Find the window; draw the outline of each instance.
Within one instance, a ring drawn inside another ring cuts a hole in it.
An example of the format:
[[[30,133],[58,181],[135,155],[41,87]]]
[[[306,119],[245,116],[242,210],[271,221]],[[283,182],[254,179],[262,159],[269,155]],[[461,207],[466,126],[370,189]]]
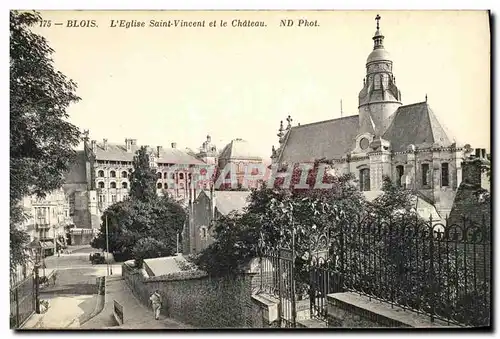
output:
[[[105,202],[105,195],[99,195],[99,202],[101,203]]]
[[[98,173],[98,177],[104,177],[104,171],[103,170],[99,170]]]
[[[423,164],[421,165],[422,177],[422,185],[425,186],[429,185],[428,174],[429,176],[429,164]]]
[[[126,171],[122,171],[121,174],[122,178],[127,178],[128,177],[128,173]]]
[[[367,168],[363,169],[361,169],[359,174],[360,190],[363,191],[370,191],[370,170]]]
[[[115,189],[116,189],[116,182],[111,182],[110,184],[110,188]]]
[[[192,175],[190,172],[188,175],[188,179],[191,180],[192,179]]]
[[[128,186],[127,182],[123,182],[122,184],[122,188],[127,189],[128,187]]]
[[[166,183],[164,183],[163,187],[164,185],[164,189],[168,189],[168,184]]]
[[[171,173],[171,179],[175,179],[175,173]]]
[[[157,185],[157,189],[162,189],[162,183],[158,183]]]
[[[116,200],[116,195],[111,195],[111,199],[112,203],[116,203],[117,199]]]
[[[184,179],[184,174],[183,173],[179,173],[179,179],[182,180]]]
[[[110,177],[114,177],[112,178],[116,177],[116,172],[112,170],[111,172],[110,170]]]
[[[72,216],[74,215],[75,207],[75,193],[72,193],[69,197],[69,212],[70,216]]]
[[[404,166],[402,165],[398,165],[397,167],[396,165],[397,178],[396,176],[397,184],[398,186],[402,186],[402,182],[401,181],[404,174]]]
[[[166,172],[164,172],[163,177],[165,179],[169,178],[168,177],[168,173]]]
[[[381,79],[379,74],[376,74],[374,77],[374,84],[373,82],[374,88],[375,90],[380,89],[380,83]]]
[[[98,183],[98,188],[99,188],[103,189],[105,186],[104,181],[103,183],[102,181]]]
[[[449,168],[448,163],[442,163],[441,168],[441,186],[445,187],[448,186],[449,186]]]

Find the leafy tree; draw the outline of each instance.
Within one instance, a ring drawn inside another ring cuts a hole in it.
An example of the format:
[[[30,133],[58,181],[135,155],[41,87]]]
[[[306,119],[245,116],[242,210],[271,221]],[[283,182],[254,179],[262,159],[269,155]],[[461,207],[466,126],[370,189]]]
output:
[[[110,252],[125,259],[136,258],[138,264],[142,264],[145,255],[153,255],[153,257],[173,255],[176,251],[177,234],[181,235],[186,218],[186,213],[182,206],[168,197],[157,197],[156,192],[156,174],[150,167],[146,150],[144,147],[138,150],[134,162],[134,168],[131,174],[131,191],[128,200],[111,205],[103,214],[100,232],[91,245],[96,248],[106,249],[106,218],[108,225],[108,239]],[[148,238],[155,239],[155,242],[148,241],[146,246],[143,251],[138,244],[146,244],[139,240]]]
[[[157,179],[155,171],[149,167],[149,157],[146,146],[142,146],[136,153],[133,163],[133,170],[130,176],[130,190],[129,195],[131,199],[148,202],[153,201],[157,198],[156,189],[156,183]]]
[[[167,246],[164,242],[151,237],[139,239],[132,249],[132,254],[134,258],[136,263],[136,267],[142,267],[144,259],[159,257],[167,256],[172,255],[171,248]]]
[[[63,185],[63,174],[67,172],[75,154],[74,149],[80,142],[80,133],[78,128],[67,121],[67,109],[70,104],[77,102],[81,99],[75,94],[76,84],[54,68],[52,57],[54,51],[48,44],[45,38],[32,32],[30,28],[41,22],[41,17],[38,13],[11,11],[10,16],[10,206],[11,214],[10,231],[11,269],[24,262],[26,258],[20,248],[26,245],[28,237],[15,228],[24,221],[23,212],[17,207],[23,197],[35,194],[43,198],[47,193]]]

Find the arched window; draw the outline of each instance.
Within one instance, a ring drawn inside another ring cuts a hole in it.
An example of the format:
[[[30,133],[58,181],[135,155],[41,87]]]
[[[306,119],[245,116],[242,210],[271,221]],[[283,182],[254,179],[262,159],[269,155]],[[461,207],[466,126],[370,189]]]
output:
[[[397,166],[396,167],[396,171],[397,175],[396,178],[396,182],[398,186],[402,186],[402,182],[401,181],[404,174],[404,166],[400,165],[399,165]]]
[[[128,177],[128,173],[126,171],[122,171],[121,175],[123,179],[124,178],[127,178]]]
[[[448,163],[442,163],[441,166],[441,186],[446,187],[444,186],[449,186],[449,167]]]
[[[360,191],[370,191],[370,170],[367,168],[365,168],[360,170],[359,175]]]
[[[122,184],[122,188],[127,189],[128,187],[128,186],[127,182],[123,182]]]
[[[171,179],[175,179],[175,173],[171,173]]]
[[[429,168],[429,164],[423,163],[425,164],[421,164],[422,180],[422,186],[428,186],[429,184],[429,177],[430,173]]]
[[[163,178],[166,179],[168,178],[168,172],[164,172],[163,174]]]
[[[192,179],[192,175],[190,172],[188,175],[188,179],[191,180]]]
[[[162,179],[162,173],[161,172],[157,172],[157,179]]]
[[[116,173],[113,169],[111,172],[110,170],[110,177],[114,177],[112,178],[116,177]]]
[[[157,185],[157,189],[162,189],[162,183],[158,183]]]
[[[111,182],[110,184],[110,188],[115,189],[116,187],[116,182]]]
[[[98,173],[98,177],[104,177],[104,171],[103,170],[99,170]]]
[[[165,188],[163,189],[168,189],[168,184],[166,183],[164,183],[163,187]]]
[[[381,79],[379,74],[376,74],[374,77],[374,84],[373,82],[374,88],[375,90],[380,89]]]
[[[182,180],[184,179],[184,174],[183,173],[179,173],[179,179]]]
[[[98,181],[98,188],[99,188],[103,189],[105,186],[104,182],[100,181],[99,183]]]

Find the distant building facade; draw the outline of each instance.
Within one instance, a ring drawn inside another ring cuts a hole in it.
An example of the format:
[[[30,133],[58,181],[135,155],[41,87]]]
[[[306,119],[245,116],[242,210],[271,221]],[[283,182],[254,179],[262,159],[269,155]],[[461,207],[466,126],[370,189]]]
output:
[[[189,207],[189,222],[183,236],[184,240],[183,248],[184,254],[191,253],[199,253],[210,245],[214,240],[214,228],[218,218],[227,215],[232,212],[242,212],[248,203],[248,199],[251,193],[250,191],[201,191]]]
[[[69,214],[70,209],[69,200],[63,189],[59,189],[51,192],[43,198],[39,198],[35,196],[24,197],[21,204],[27,218],[20,228],[27,232],[30,238],[30,242],[36,239],[40,240],[44,255],[46,256],[55,254],[60,249],[66,246],[66,229],[72,225],[72,221]]]
[[[273,145],[271,157],[274,163],[282,166],[323,159],[331,162],[334,169],[339,173],[353,173],[358,180],[360,191],[381,191],[384,176],[388,176],[401,186],[419,191],[420,195],[434,205],[442,218],[450,213],[457,190],[462,180],[462,162],[474,152],[469,145],[461,146],[450,139],[427,102],[427,95],[425,101],[408,105],[402,105],[401,92],[396,84],[396,79],[393,73],[393,63],[383,44],[384,40],[379,24],[380,17],[377,17],[377,28],[373,38],[374,46],[366,61],[366,75],[363,80],[363,86],[359,94],[358,114],[304,125],[291,126],[292,119],[288,117],[288,125],[285,129],[281,121],[278,136],[280,145],[276,150]]]

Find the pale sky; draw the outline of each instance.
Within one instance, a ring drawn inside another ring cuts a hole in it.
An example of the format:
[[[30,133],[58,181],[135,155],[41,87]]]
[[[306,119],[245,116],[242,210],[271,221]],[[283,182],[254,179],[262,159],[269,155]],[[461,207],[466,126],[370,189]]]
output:
[[[342,99],[344,116],[357,114],[358,94],[362,87],[367,55],[372,51],[376,11],[276,11],[272,12],[100,11],[42,11],[44,19],[52,21],[52,27],[34,29],[46,37],[54,51],[55,67],[78,84],[77,94],[83,99],[69,108],[70,121],[82,129],[89,129],[91,138],[101,142],[104,137],[113,143],[124,143],[125,138],[135,138],[141,144],[170,146],[175,141],[179,147],[197,149],[209,134],[220,149],[233,138],[242,138],[250,142],[258,155],[269,158],[272,144],[279,146],[276,136],[280,120],[291,114],[294,126],[340,117],[340,103]],[[386,50],[392,55],[393,71],[404,105],[424,101],[427,93],[429,103],[440,122],[459,143],[468,143],[475,147],[490,148],[490,37],[487,11],[379,11]],[[205,28],[148,27],[150,20],[205,20]],[[110,20],[130,20],[145,21],[146,28],[110,28]],[[67,28],[67,19],[96,20],[97,28]],[[263,21],[268,27],[230,27],[233,19]],[[298,19],[317,20],[319,27],[297,27]],[[295,21],[294,27],[279,27],[280,20],[291,19]],[[219,27],[221,19],[228,22],[228,27]],[[208,27],[211,20],[217,20],[217,27]],[[55,26],[53,22],[63,22],[63,26]]]

